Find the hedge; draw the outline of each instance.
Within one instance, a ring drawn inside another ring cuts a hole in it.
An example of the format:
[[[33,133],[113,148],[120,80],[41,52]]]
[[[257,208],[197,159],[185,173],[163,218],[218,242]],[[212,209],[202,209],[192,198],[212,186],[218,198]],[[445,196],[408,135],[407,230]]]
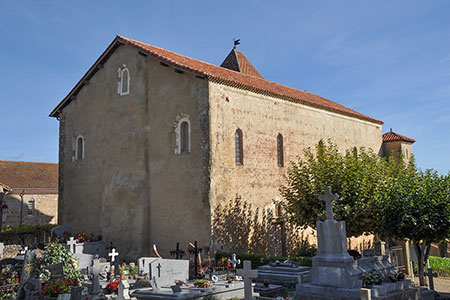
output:
[[[12,242],[16,239],[20,239],[23,244],[25,239],[28,236],[35,236],[39,238],[42,237],[44,232],[45,232],[49,237],[51,233],[51,229],[57,226],[57,224],[46,224],[42,225],[27,225],[11,226],[7,225],[3,227],[2,232],[2,240]]]
[[[250,260],[252,264],[252,268],[255,269],[261,266],[269,264],[271,262],[279,261],[282,262],[286,260],[294,261],[298,263],[303,266],[307,266],[312,267],[312,257],[288,257],[272,256],[261,254],[236,254],[237,259],[241,259],[241,265],[244,260]],[[232,253],[224,253],[218,252],[216,255],[216,261],[218,261],[224,257],[232,257]]]

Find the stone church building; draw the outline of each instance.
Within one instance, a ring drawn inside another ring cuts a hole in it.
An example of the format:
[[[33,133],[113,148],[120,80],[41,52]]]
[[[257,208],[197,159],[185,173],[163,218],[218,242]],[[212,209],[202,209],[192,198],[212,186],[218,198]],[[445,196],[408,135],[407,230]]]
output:
[[[278,190],[289,163],[307,147],[314,146],[320,139],[332,139],[341,150],[364,146],[383,154],[382,122],[314,94],[287,87],[265,79],[239,50],[233,48],[220,67],[118,35],[104,52],[71,91],[49,115],[59,120],[59,223],[73,227],[74,231],[83,230],[102,234],[108,243],[112,240],[120,252],[130,258],[149,254],[152,245],[156,244],[160,253],[167,258],[178,242],[183,245],[196,240],[203,249],[211,246],[211,218],[216,204],[232,200],[237,193],[255,207],[270,208],[279,196]],[[412,140],[391,132],[388,151],[411,151]]]

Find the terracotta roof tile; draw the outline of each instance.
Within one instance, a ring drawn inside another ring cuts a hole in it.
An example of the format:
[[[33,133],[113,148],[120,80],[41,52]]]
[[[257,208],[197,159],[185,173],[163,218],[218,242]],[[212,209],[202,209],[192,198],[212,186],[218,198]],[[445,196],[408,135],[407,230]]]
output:
[[[385,133],[382,136],[382,141],[385,142],[403,141],[412,143],[416,142],[414,139],[401,135],[392,131]]]
[[[222,67],[249,75],[254,76],[261,78],[263,78],[262,76],[256,69],[249,61],[242,52],[236,49],[232,49],[231,51],[224,61],[221,65],[221,67]]]
[[[60,110],[71,101],[73,96],[81,89],[86,79],[88,79],[97,71],[95,64],[104,62],[117,43],[127,44],[134,47],[140,51],[178,69],[193,73],[212,81],[267,95],[281,98],[326,110],[380,124],[384,122],[372,118],[339,104],[314,94],[292,88],[258,77],[235,71],[198,60],[161,48],[120,36],[117,36],[115,40],[72,90],[55,109],[51,112],[50,116],[57,117]],[[252,72],[250,66],[243,62],[246,72]]]
[[[0,161],[0,183],[2,183],[8,187],[15,188],[58,188],[58,164],[54,163],[23,162],[23,161]]]

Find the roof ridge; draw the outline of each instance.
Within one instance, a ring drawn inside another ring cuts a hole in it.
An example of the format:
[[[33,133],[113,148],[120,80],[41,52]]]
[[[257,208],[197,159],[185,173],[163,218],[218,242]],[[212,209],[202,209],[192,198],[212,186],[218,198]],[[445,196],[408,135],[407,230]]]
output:
[[[116,48],[118,43],[132,46],[158,60],[191,73],[206,77],[219,83],[225,84],[239,88],[287,100],[291,100],[304,105],[310,106],[378,124],[383,124],[382,121],[375,119],[333,101],[312,93],[307,92],[280,84],[260,77],[232,70],[190,57],[159,47],[151,45],[125,37],[118,35],[114,40],[69,93],[57,106],[49,115],[57,118],[59,112],[72,100],[72,96],[77,94],[84,84],[84,80],[93,76],[97,70],[96,65],[106,60]]]
[[[42,162],[25,161],[21,161],[7,160],[0,160],[0,163],[5,162],[21,163],[28,164],[43,164],[58,165],[58,163]]]

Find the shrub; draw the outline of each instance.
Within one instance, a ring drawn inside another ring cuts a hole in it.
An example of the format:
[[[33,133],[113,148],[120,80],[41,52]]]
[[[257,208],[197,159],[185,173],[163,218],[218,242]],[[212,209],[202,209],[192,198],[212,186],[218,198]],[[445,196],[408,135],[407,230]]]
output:
[[[437,272],[439,276],[448,277],[450,277],[450,258],[444,258],[432,256],[429,257],[430,268],[432,268],[434,272]],[[417,274],[417,264],[415,261],[414,266],[415,271]]]

